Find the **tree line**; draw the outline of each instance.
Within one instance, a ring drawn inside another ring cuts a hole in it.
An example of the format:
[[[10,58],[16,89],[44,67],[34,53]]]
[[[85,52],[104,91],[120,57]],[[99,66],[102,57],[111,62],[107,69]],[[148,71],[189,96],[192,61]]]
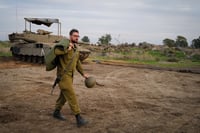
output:
[[[176,36],[178,37],[174,40],[169,38],[165,38],[163,41],[163,45],[165,45],[169,47],[189,47],[189,45],[187,39],[183,36]],[[99,39],[98,37],[98,40],[97,44],[102,45],[111,45],[111,43],[110,43],[112,39],[111,35],[109,34],[104,34],[106,35],[102,35]],[[200,36],[197,38],[192,40],[191,46],[190,47],[194,48],[198,48],[199,50],[200,46]],[[88,36],[84,36],[81,40],[84,42],[89,43],[90,41],[90,40]],[[131,43],[132,46],[134,44],[135,46],[135,43]],[[126,44],[128,45],[128,43],[123,43]]]
[[[171,47],[188,47],[188,43],[186,38],[182,36],[177,36],[176,40],[171,39],[167,38],[163,40],[163,44],[168,46]],[[191,45],[192,48],[200,48],[200,37],[196,38],[198,39],[193,39]]]
[[[106,45],[110,45],[110,43],[112,39],[111,35],[110,34],[106,34],[104,35],[99,38],[97,43],[100,44]],[[88,36],[82,36],[84,37],[80,40],[87,43],[91,42],[90,41],[90,40]]]

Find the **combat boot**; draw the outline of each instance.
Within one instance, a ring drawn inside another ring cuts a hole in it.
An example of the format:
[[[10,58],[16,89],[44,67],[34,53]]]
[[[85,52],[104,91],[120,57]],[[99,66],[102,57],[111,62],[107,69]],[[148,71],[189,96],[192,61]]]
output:
[[[77,127],[80,127],[85,125],[89,122],[87,121],[80,116],[80,114],[78,114],[74,117],[76,117],[77,125]]]
[[[62,115],[60,112],[60,110],[56,109],[53,114],[53,117],[59,120],[66,121],[66,118],[63,116]]]

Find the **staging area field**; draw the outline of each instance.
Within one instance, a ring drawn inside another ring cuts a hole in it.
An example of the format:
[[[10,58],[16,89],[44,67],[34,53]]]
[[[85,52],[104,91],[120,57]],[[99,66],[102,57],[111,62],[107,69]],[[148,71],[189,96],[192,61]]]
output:
[[[181,133],[179,132],[195,133],[200,131],[200,74],[181,73],[169,71],[142,69],[120,66],[91,63],[83,65],[85,72],[96,78],[99,83],[104,85],[89,89],[84,86],[84,79],[77,73],[75,74],[74,83],[75,91],[77,95],[83,116],[89,120],[89,124],[86,126],[78,129],[75,124],[75,119],[67,104],[63,108],[62,112],[68,120],[64,122],[53,119],[52,114],[54,110],[54,105],[59,93],[58,86],[54,92],[54,96],[50,95],[51,87],[55,78],[56,71],[46,72],[44,65],[34,65],[7,60],[0,60],[0,129],[1,133],[8,133],[12,132],[17,133],[59,133],[63,132],[72,133],[80,132],[85,133],[122,133],[155,132],[174,132]]]

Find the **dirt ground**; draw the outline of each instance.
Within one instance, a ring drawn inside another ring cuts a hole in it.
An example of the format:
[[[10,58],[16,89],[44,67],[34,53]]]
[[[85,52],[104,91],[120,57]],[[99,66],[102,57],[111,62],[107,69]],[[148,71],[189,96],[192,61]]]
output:
[[[64,133],[62,132],[72,133],[143,133],[147,132],[154,133],[164,132],[169,133],[200,133],[200,75],[196,74],[172,72],[160,70],[141,69],[111,65],[105,65],[93,63],[83,65],[85,72],[96,78],[98,82],[105,85],[89,89],[84,86],[84,79],[77,73],[75,74],[74,85],[77,96],[79,101],[83,116],[89,120],[89,124],[86,126],[78,129],[75,124],[75,119],[67,104],[63,108],[62,112],[68,120],[64,122],[56,120],[51,116],[54,109],[55,102],[59,93],[58,87],[55,89],[53,97],[50,93],[51,88],[55,75],[56,71],[46,72],[44,65],[33,65],[0,58],[0,133]]]

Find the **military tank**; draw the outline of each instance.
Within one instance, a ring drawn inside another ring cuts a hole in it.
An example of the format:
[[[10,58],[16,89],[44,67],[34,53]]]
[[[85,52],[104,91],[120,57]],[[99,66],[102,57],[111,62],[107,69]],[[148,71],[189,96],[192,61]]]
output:
[[[52,47],[58,42],[64,38],[65,37],[61,35],[61,24],[59,21],[59,19],[41,18],[24,18],[25,20],[25,31],[24,29],[23,33],[13,33],[8,35],[10,41],[12,45],[11,46],[10,50],[12,53],[13,57],[14,57],[19,60],[35,63],[44,63],[45,61],[44,57],[47,52],[49,52]],[[42,25],[44,25],[49,27],[56,22],[58,25],[58,35],[52,35],[52,32],[41,29],[38,29],[37,32],[32,32],[31,29],[31,24]],[[80,54],[80,60],[82,61],[86,59],[89,55],[91,53],[90,50],[86,49],[82,48],[84,47],[79,46]],[[29,23],[29,30],[27,30],[27,23]],[[81,44],[84,42],[80,42],[77,44]]]

